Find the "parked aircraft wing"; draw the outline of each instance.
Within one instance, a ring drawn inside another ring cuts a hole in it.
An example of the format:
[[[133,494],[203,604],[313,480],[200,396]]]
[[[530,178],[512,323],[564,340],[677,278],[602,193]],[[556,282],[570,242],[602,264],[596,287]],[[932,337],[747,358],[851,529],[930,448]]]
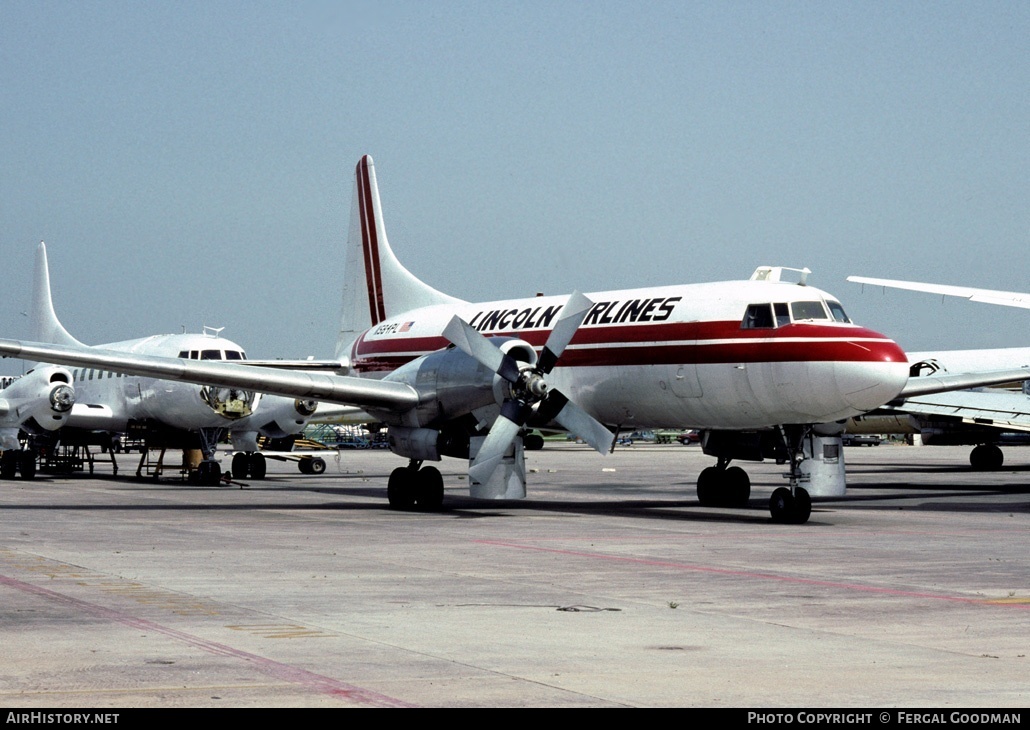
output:
[[[920,396],[1001,384],[1030,379],[1030,368],[1023,368],[965,373],[950,375],[928,375],[910,378],[898,396],[898,400]]]
[[[900,404],[885,406],[882,410],[891,412],[957,418],[970,425],[991,427],[1008,431],[1030,431],[1030,398],[1020,392],[989,390],[959,391],[911,398]]]
[[[0,339],[0,355],[34,361],[50,362],[76,367],[85,367],[140,376],[251,390],[267,393],[394,412],[404,412],[416,406],[419,399],[417,392],[407,384],[403,383],[308,372],[291,372],[277,369],[213,361],[199,361],[134,354],[97,348],[86,348]]]
[[[982,289],[961,286],[941,285],[927,283],[854,276],[848,276],[847,281],[856,283],[958,297],[967,299],[975,302],[1022,308],[1030,308],[1030,293]]]

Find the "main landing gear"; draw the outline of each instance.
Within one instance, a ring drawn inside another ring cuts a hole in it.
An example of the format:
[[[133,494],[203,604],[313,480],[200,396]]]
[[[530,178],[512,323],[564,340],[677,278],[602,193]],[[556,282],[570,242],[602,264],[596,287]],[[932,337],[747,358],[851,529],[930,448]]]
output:
[[[823,478],[828,457],[833,464],[839,459],[839,434],[837,438],[836,451],[826,437],[816,437],[810,426],[789,425],[779,428],[777,433],[773,431],[758,433],[706,432],[702,442],[705,453],[717,457],[717,465],[702,470],[697,481],[697,495],[702,506],[725,507],[748,507],[751,491],[750,479],[744,469],[729,464],[735,459],[762,461],[766,458],[775,458],[778,464],[789,463],[790,486],[776,489],[769,502],[770,515],[775,523],[800,524],[807,522],[811,513],[812,504],[809,492],[799,484],[803,481],[810,485],[822,485],[823,491],[816,492],[823,496],[826,484],[812,480]],[[843,468],[841,463],[839,478],[843,489]],[[818,458],[812,458],[818,450]]]
[[[444,491],[442,474],[433,466],[421,467],[421,461],[411,460],[408,466],[396,468],[389,477],[387,492],[390,509],[403,510],[438,511],[442,509]]]
[[[32,449],[16,450],[5,450],[0,457],[0,477],[7,479],[13,479],[17,473],[22,479],[29,480],[34,478],[36,473],[36,454]]]
[[[969,456],[969,460],[973,469],[977,471],[992,471],[1000,469],[1004,460],[1004,456],[1002,451],[996,444],[981,444],[973,448]]]
[[[747,506],[750,495],[750,480],[748,475],[741,467],[728,467],[730,460],[720,457],[716,466],[705,468],[699,475],[697,482],[697,490],[698,498],[702,506],[718,506],[741,507]]]
[[[257,452],[238,452],[233,455],[231,466],[231,471],[234,479],[239,479],[250,478],[256,480],[261,480],[265,478],[267,465],[265,455]]]

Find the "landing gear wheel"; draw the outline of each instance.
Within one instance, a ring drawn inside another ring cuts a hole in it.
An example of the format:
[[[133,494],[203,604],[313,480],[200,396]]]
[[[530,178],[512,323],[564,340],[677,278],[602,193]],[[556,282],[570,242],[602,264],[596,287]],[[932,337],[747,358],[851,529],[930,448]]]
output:
[[[325,460],[320,457],[312,457],[308,462],[309,473],[317,475],[323,474],[327,468]]]
[[[973,469],[979,471],[993,471],[1001,468],[1004,460],[1004,456],[1001,450],[997,445],[991,444],[982,444],[977,446],[971,451],[969,459]]]
[[[36,455],[34,451],[28,450],[20,453],[18,466],[21,478],[25,480],[29,480],[33,479],[36,473]]]
[[[218,486],[221,479],[221,468],[217,461],[202,461],[198,466],[195,475],[195,479],[196,483],[202,486]]]
[[[303,457],[298,463],[298,468],[301,473],[306,474],[311,474],[312,472],[310,460]]]
[[[399,467],[394,469],[389,478],[387,491],[388,501],[391,509],[400,510],[411,510],[415,504],[415,483],[417,471],[409,467]]]
[[[249,476],[250,456],[243,452],[238,452],[232,457],[231,468],[231,472],[234,479],[244,479]]]
[[[19,462],[18,451],[7,450],[0,457],[0,477],[7,479],[13,479],[17,473]]]
[[[725,498],[724,503],[730,506],[739,507],[747,507],[750,494],[750,480],[748,475],[741,467],[730,467],[725,470],[723,478],[724,484],[724,494]]]
[[[430,466],[418,470],[416,478],[416,503],[418,508],[423,511],[440,511],[442,507],[444,492],[443,480],[440,471],[434,467]]]
[[[791,521],[790,516],[793,511],[794,505],[794,497],[788,488],[783,487],[775,489],[770,499],[769,507],[773,522],[780,523],[787,523]]]
[[[264,454],[258,453],[250,454],[250,466],[249,470],[251,479],[257,480],[261,480],[265,479],[267,466]]]
[[[803,524],[807,522],[810,516],[812,507],[811,499],[809,493],[804,488],[796,487],[794,494],[794,507],[791,522],[794,524]]]
[[[544,441],[543,437],[537,434],[531,434],[524,437],[523,442],[523,448],[528,451],[542,450],[544,446]]]
[[[717,467],[707,467],[701,471],[698,477],[697,484],[697,493],[699,501],[702,506],[716,506],[717,500],[721,470]]]

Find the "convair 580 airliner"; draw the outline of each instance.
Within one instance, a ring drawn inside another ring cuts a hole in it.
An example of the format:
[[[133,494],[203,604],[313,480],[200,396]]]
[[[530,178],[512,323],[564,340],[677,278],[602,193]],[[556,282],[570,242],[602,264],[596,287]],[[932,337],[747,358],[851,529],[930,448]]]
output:
[[[890,338],[851,322],[837,297],[807,285],[807,270],[796,271],[798,282],[786,282],[787,269],[761,266],[749,280],[470,303],[439,292],[402,267],[388,244],[372,158],[359,160],[344,275],[343,311],[337,356],[350,375],[286,372],[232,363],[146,357],[0,339],[0,354],[357,406],[388,426],[391,450],[409,462],[393,471],[386,492],[394,508],[439,509],[444,493],[440,471],[424,463],[447,457],[470,459],[469,481],[473,497],[500,499],[525,496],[524,440],[532,427],[563,428],[605,454],[610,450],[616,430],[651,427],[704,429],[704,450],[718,459],[697,480],[701,504],[744,504],[751,493],[748,475],[730,461],[773,457],[790,465],[790,486],[776,489],[769,503],[774,521],[805,522],[811,511],[810,496],[840,495],[845,489],[839,421],[870,410],[903,394],[932,392],[1010,380],[1026,371],[910,379],[906,354]]]

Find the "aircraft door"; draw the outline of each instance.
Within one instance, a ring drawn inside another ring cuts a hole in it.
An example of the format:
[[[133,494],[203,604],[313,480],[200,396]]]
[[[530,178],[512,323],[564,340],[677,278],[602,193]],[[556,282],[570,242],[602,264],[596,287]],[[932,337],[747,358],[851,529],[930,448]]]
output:
[[[670,388],[676,396],[683,398],[700,398],[702,395],[702,390],[695,363],[690,363],[677,366],[672,366],[672,371],[670,379]]]

